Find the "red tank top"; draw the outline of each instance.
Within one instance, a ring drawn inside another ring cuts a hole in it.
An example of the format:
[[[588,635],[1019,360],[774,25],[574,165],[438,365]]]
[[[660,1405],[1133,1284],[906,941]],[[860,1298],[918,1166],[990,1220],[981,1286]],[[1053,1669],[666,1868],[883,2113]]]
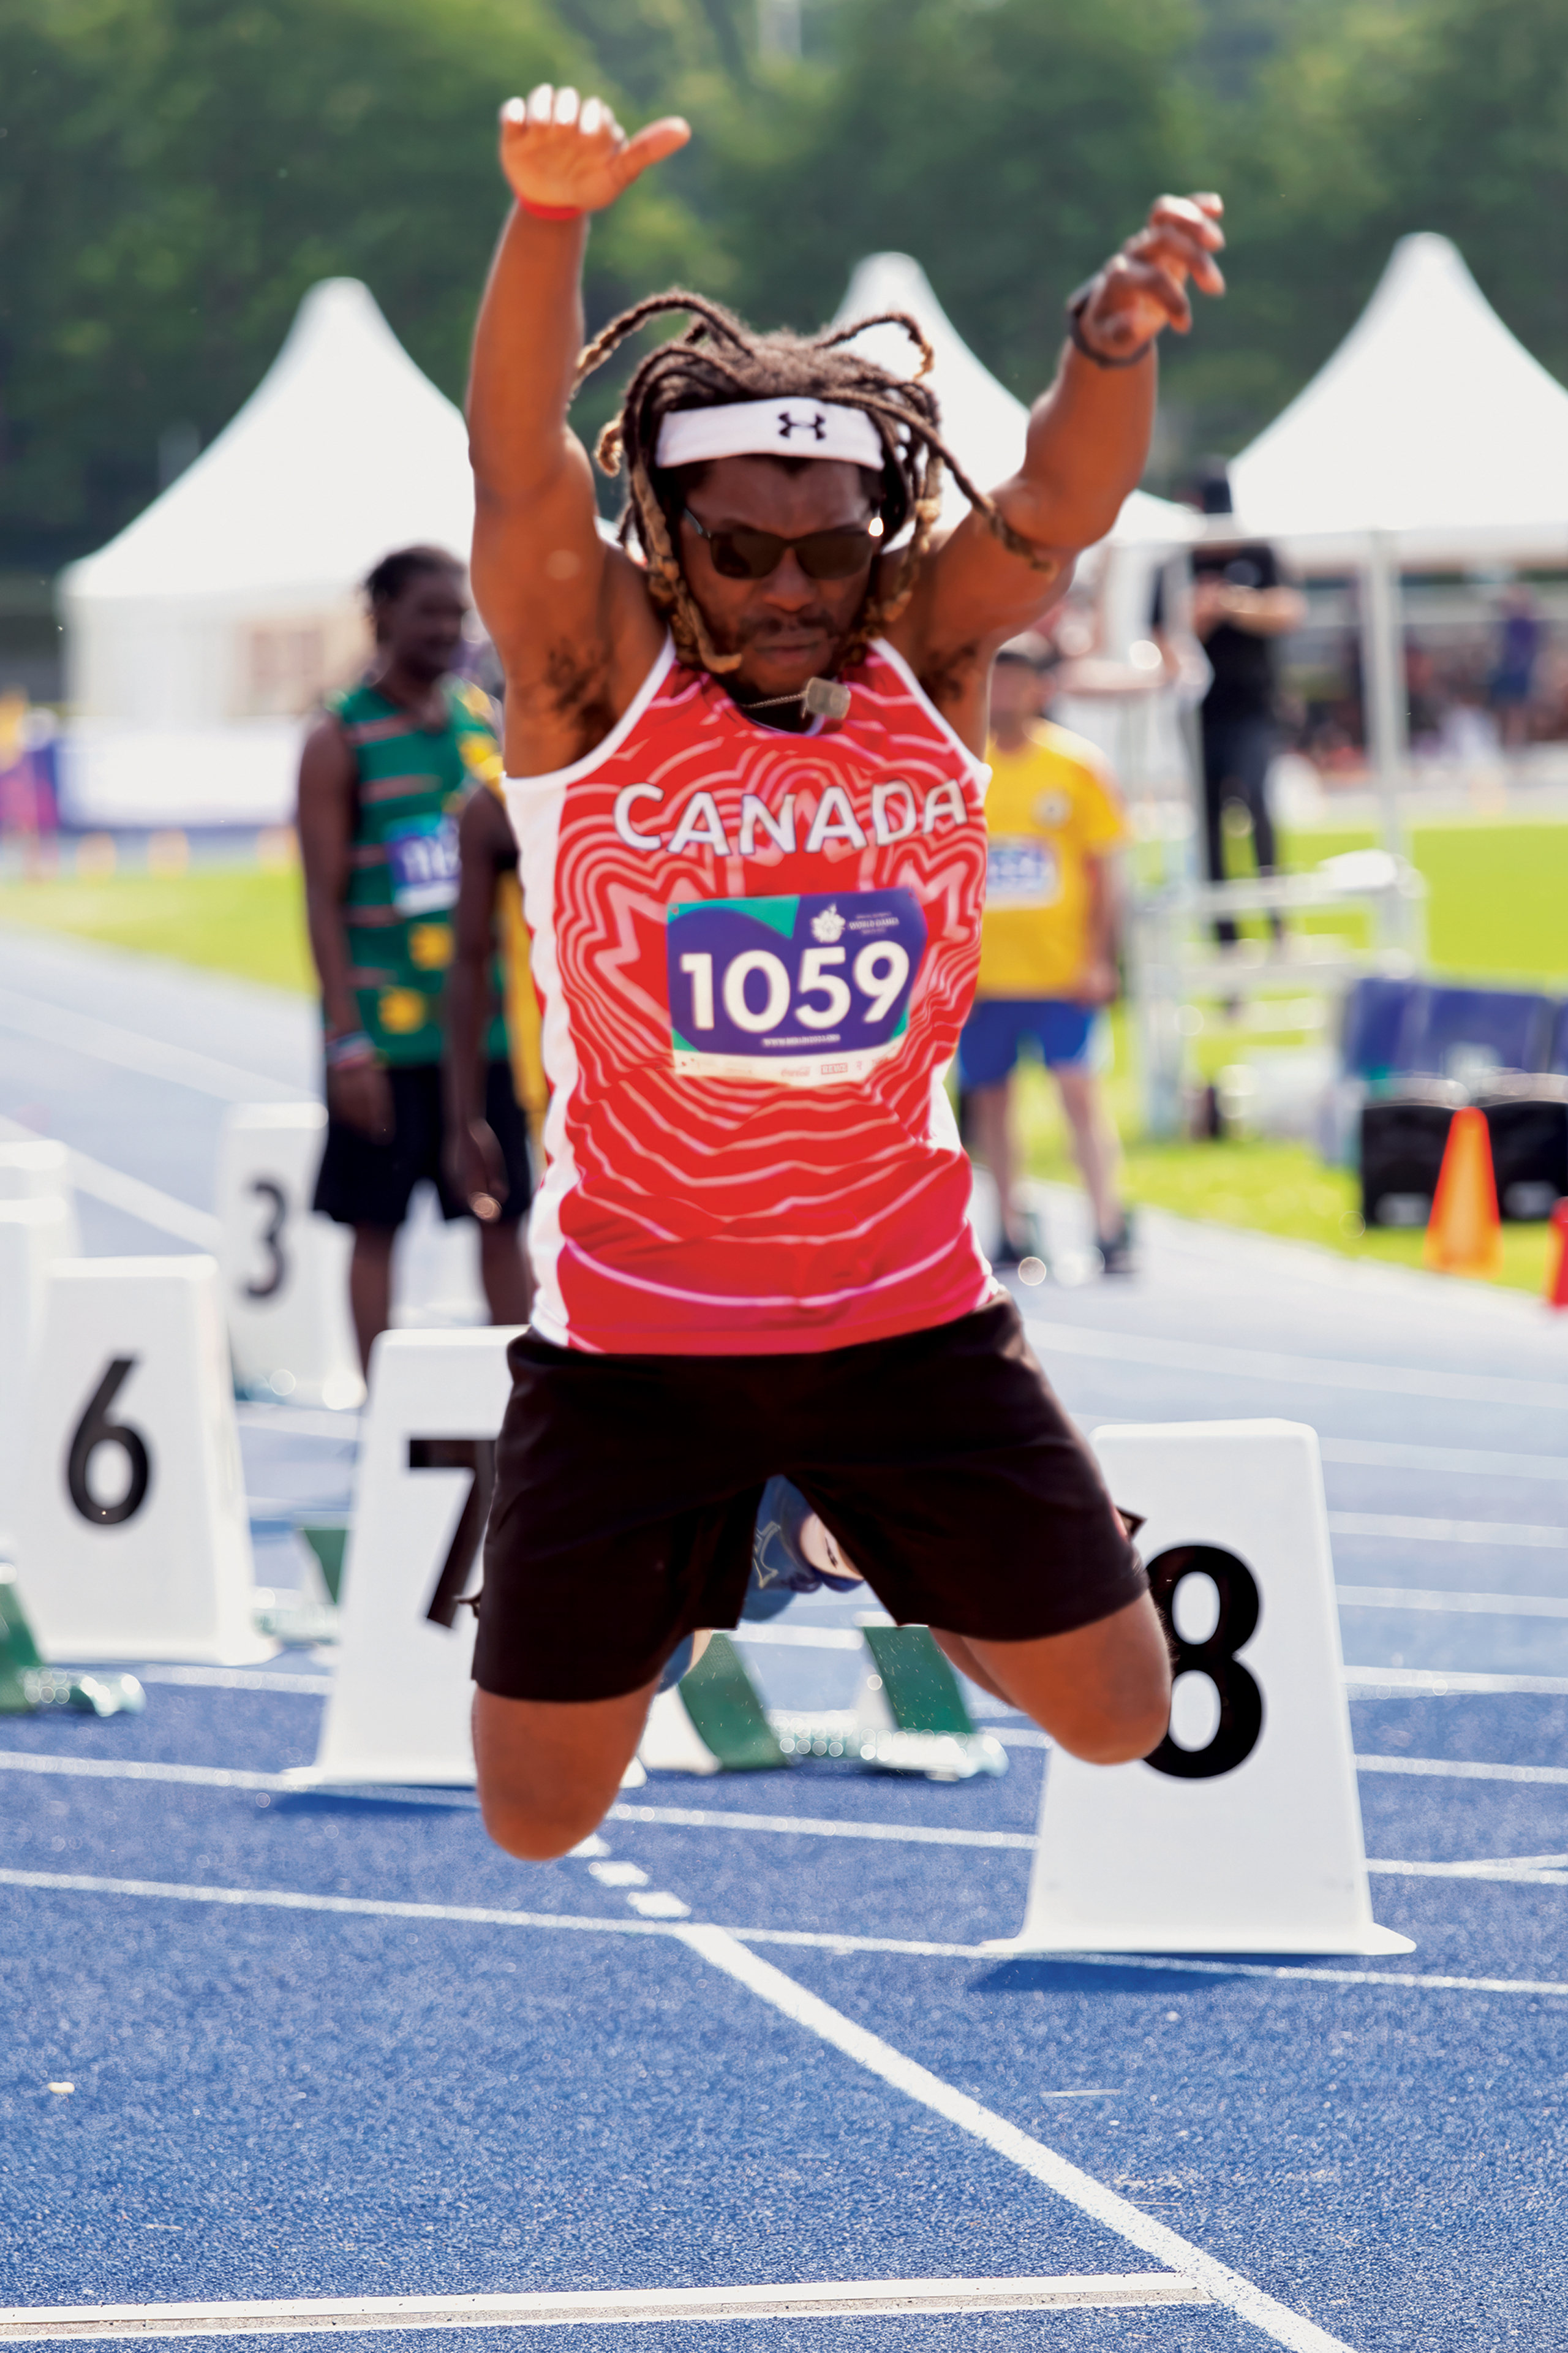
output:
[[[879,642],[847,676],[850,713],[802,736],[748,720],[715,679],[679,665],[668,643],[632,705],[600,747],[567,770],[505,782],[521,862],[551,1101],[546,1123],[547,1174],[531,1220],[536,1330],[554,1344],[616,1353],[737,1354],[816,1351],[926,1328],[975,1310],[992,1287],[967,1219],[971,1175],[941,1082],[973,992],[986,866],[983,803],[989,773],[939,716],[893,649]]]

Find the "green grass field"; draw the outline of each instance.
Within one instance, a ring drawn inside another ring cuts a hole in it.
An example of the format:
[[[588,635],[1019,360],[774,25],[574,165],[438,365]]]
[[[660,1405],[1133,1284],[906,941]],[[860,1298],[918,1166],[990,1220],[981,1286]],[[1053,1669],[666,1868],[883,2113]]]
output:
[[[298,992],[310,992],[314,986],[304,927],[301,885],[297,869],[202,869],[174,880],[132,874],[94,881],[55,880],[0,884],[0,923],[62,931]]]
[[[208,869],[174,880],[131,874],[93,881],[68,879],[0,884],[0,923],[68,932],[300,992],[312,988],[298,871]],[[1568,988],[1568,824],[1474,818],[1428,824],[1415,830],[1412,855],[1427,881],[1429,944],[1435,967],[1449,976]],[[1123,1018],[1114,1018],[1115,1060],[1109,1089],[1126,1145],[1129,1198],[1189,1216],[1315,1242],[1352,1256],[1419,1266],[1421,1234],[1360,1230],[1357,1182],[1346,1172],[1325,1168],[1307,1146],[1265,1141],[1155,1144],[1141,1140]],[[1073,1172],[1053,1086],[1036,1067],[1020,1073],[1019,1111],[1028,1166],[1036,1176],[1070,1179]],[[1507,1227],[1503,1236],[1505,1283],[1537,1292],[1543,1282],[1549,1237],[1544,1227]],[[1325,829],[1289,835],[1282,846],[1287,863],[1299,869],[1373,839],[1369,830]],[[1248,1039],[1213,1022],[1196,1043],[1196,1061],[1206,1075],[1247,1054]],[[1293,1041],[1274,1034],[1270,1048]]]

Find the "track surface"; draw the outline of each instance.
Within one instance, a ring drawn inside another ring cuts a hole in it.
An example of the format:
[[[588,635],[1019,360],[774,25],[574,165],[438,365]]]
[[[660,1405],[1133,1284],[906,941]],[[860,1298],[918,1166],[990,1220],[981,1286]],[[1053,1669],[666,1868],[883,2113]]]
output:
[[[290,1795],[269,1778],[311,1757],[330,1656],[292,1653],[236,1687],[153,1679],[141,1720],[0,1721],[1,2304],[35,2306],[1147,2272],[1159,2261],[1008,2155],[735,1977],[747,1954],[1349,2347],[1471,2350],[1563,2342],[1563,2118],[1568,2076],[1568,1782],[1517,1774],[1568,1768],[1568,1336],[1529,1304],[1151,1219],[1145,1277],[1134,1285],[1024,1294],[1047,1369],[1082,1421],[1282,1414],[1321,1432],[1342,1595],[1352,1689],[1370,1856],[1377,1917],[1417,1940],[1408,1959],[1360,1963],[1016,1962],[974,1949],[1021,1920],[1028,1848],[966,1842],[963,1833],[1031,1834],[1045,1756],[1016,1745],[1004,1780],[940,1786],[871,1778],[826,1762],[717,1783],[654,1776],[604,1828],[605,1855],[523,1867],[488,1847],[470,1800]],[[287,1001],[15,939],[0,949],[0,1109],[202,1210],[224,1095],[190,1067],[162,1076],[116,1068],[111,1039],[11,1026],[14,997],[99,1020],[293,1087],[310,1083],[310,1027]],[[527,2343],[721,2348],[1133,2348],[1197,2353],[1287,2341],[1279,2325],[1210,2307],[579,2326],[530,2331]],[[346,1496],[353,1442],[282,1410],[252,1417],[243,1435],[258,1517]],[[747,1656],[778,1704],[847,1702],[854,1652],[769,1644]],[[104,1203],[86,1203],[91,1250],[179,1247]],[[735,1825],[733,1816],[874,1828],[875,1839]],[[243,1785],[131,1776],[134,1764],[237,1771]],[[842,1607],[796,1604],[784,1625],[847,1627]],[[741,1933],[706,1955],[681,1939],[695,1922]],[[1479,1675],[1538,1688],[1432,1690],[1434,1679]],[[675,1897],[686,1915],[639,1918],[631,1899]],[[595,1875],[605,1861],[637,1866],[640,1889]],[[449,1915],[531,1914],[538,1926]]]

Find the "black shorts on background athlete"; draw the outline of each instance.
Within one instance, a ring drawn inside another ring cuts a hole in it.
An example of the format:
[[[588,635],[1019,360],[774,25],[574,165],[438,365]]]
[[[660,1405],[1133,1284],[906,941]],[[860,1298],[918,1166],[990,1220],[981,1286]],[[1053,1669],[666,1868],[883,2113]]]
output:
[[[453,1190],[443,1166],[445,1120],[440,1066],[431,1064],[388,1068],[395,1127],[391,1141],[379,1143],[353,1126],[331,1118],[312,1205],[315,1210],[346,1225],[396,1229],[404,1221],[415,1184],[426,1179],[436,1186],[445,1219],[472,1216],[468,1204]],[[486,1071],[485,1117],[498,1139],[506,1166],[510,1188],[501,1208],[502,1223],[526,1216],[531,1197],[526,1121],[516,1099],[509,1062],[492,1059]]]

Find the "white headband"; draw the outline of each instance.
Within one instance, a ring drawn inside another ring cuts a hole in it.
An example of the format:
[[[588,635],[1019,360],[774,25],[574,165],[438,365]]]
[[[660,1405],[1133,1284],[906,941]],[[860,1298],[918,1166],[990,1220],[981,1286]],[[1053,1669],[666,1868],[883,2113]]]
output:
[[[655,459],[658,468],[674,468],[727,457],[754,454],[835,460],[881,470],[885,454],[882,441],[868,414],[852,406],[795,396],[784,396],[673,412],[662,420]]]

